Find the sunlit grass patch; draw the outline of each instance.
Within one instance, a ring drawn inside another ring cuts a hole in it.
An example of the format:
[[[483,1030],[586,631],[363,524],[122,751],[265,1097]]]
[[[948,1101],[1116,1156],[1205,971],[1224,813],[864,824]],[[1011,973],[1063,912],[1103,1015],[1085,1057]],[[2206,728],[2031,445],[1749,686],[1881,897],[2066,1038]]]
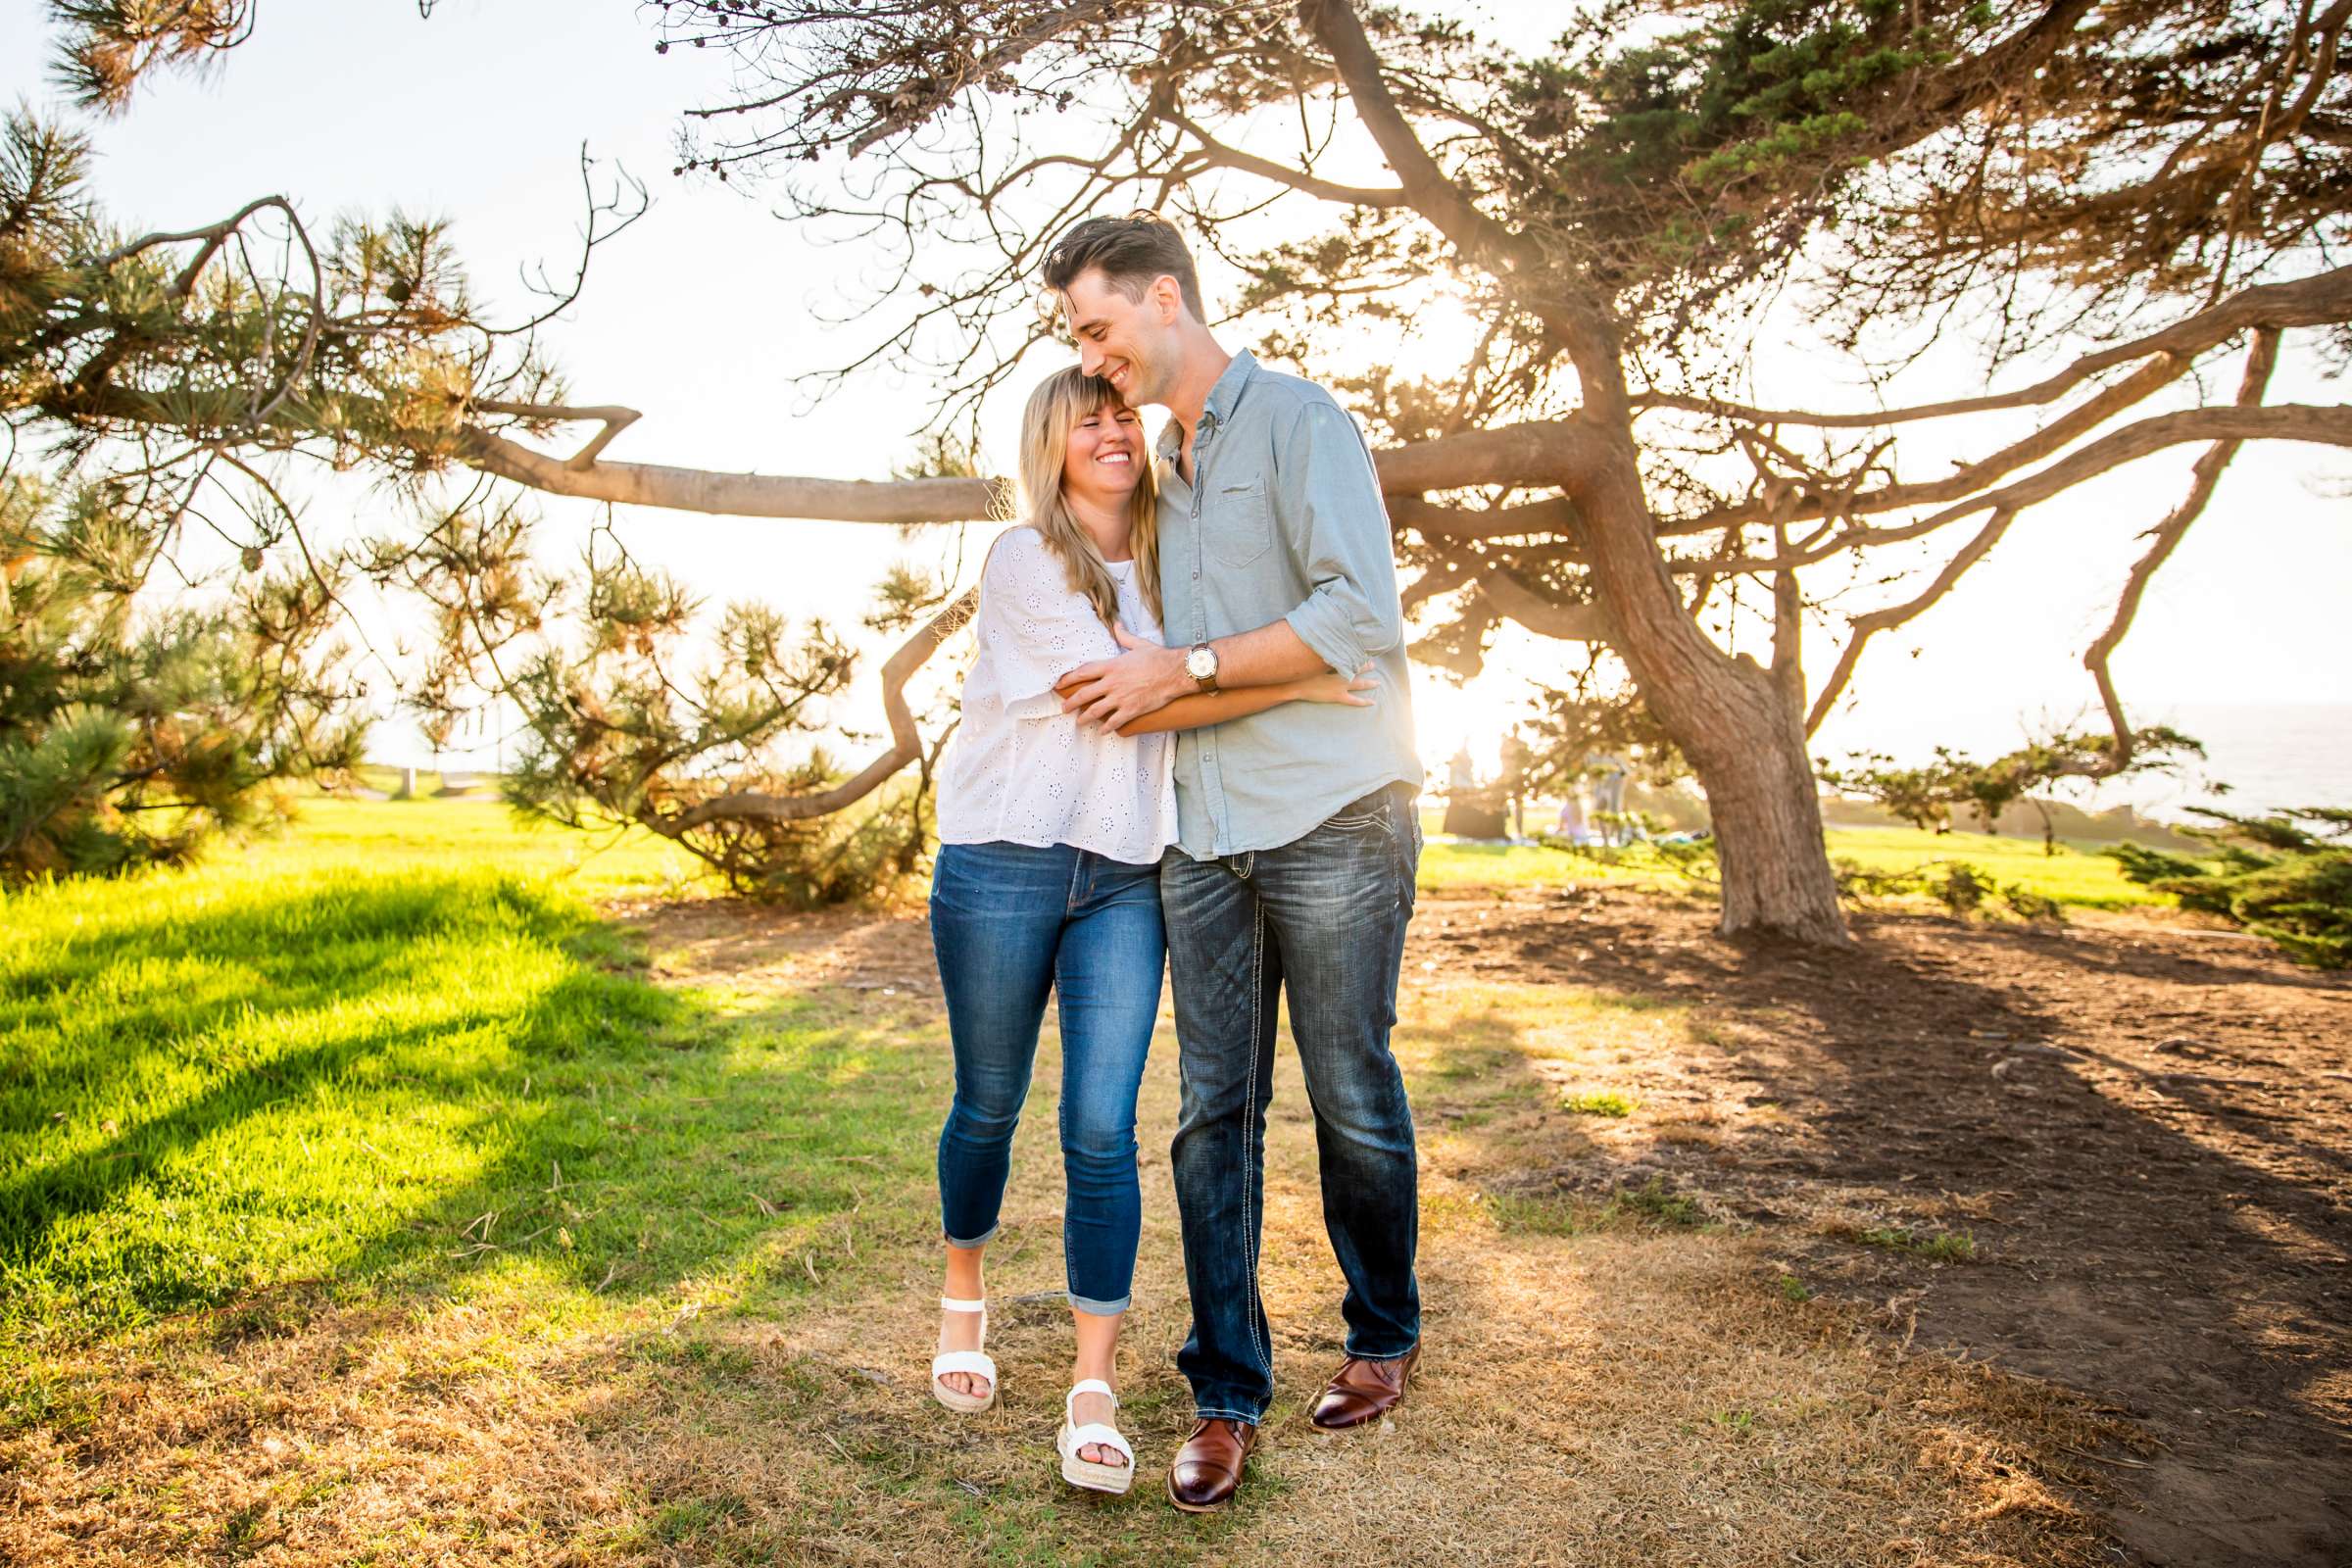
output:
[[[1505,1191],[1486,1193],[1483,1202],[1494,1223],[1502,1232],[1569,1236],[1625,1228],[1695,1229],[1709,1223],[1694,1199],[1670,1190],[1660,1178],[1654,1177],[1638,1187],[1623,1187],[1603,1197],[1568,1192],[1535,1193]]]
[[[1978,1255],[1975,1239],[1971,1232],[1920,1232],[1901,1227],[1870,1227],[1854,1232],[1852,1239],[1864,1245],[1907,1253],[1937,1262],[1971,1261]]]
[[[1630,1115],[1635,1105],[1635,1102],[1613,1091],[1594,1091],[1566,1096],[1562,1102],[1562,1107],[1576,1114],[1611,1118],[1622,1118]]]
[[[335,868],[477,870],[490,865],[512,875],[551,879],[588,900],[638,894],[679,896],[703,884],[700,862],[672,843],[641,830],[584,832],[523,818],[494,799],[394,802],[308,798],[300,803],[293,830],[214,857],[195,876],[267,876]]]
[[[1965,862],[1995,880],[2067,906],[2100,908],[2169,906],[2173,900],[2124,879],[2117,861],[2096,851],[2062,843],[2049,855],[2038,840],[1961,832],[1938,835],[1917,829],[1833,829],[1827,836],[1831,857],[1870,872],[1907,872],[1932,862]]]
[[[2048,856],[2038,840],[1960,832],[1941,835],[1907,829],[1842,828],[1829,830],[1825,839],[1832,858],[1874,873],[1907,872],[1933,862],[1967,862],[1996,881],[2068,906],[2107,909],[2171,905],[2172,899],[2124,879],[2116,862],[2096,849],[2062,843]],[[1423,853],[1420,885],[1431,892],[1483,887],[1517,888],[1598,883],[1664,890],[1694,890],[1698,887],[1669,860],[1641,844],[1605,853],[1578,854],[1539,845],[1507,845],[1431,838]]]
[[[1432,838],[1424,843],[1417,885],[1428,891],[1488,887],[1495,888],[1544,886],[1567,883],[1607,883],[1631,886],[1664,885],[1667,879],[1657,874],[1657,867],[1611,864],[1536,846],[1492,844]]]
[[[578,897],[578,866],[447,869],[442,846],[369,840],[355,818],[454,821],[455,835],[530,842],[493,805],[355,806],[323,801],[327,844],[300,864],[281,844],[182,874],[32,890],[5,903],[12,939],[0,958],[0,1366],[50,1336],[106,1333],[288,1281],[334,1293],[519,1276],[561,1291],[620,1299],[687,1278],[729,1291],[813,1275],[827,1229],[876,1179],[921,1180],[929,1103],[906,1089],[929,1075],[915,1040],[884,1036],[804,999],[706,997],[645,985],[637,953]]]

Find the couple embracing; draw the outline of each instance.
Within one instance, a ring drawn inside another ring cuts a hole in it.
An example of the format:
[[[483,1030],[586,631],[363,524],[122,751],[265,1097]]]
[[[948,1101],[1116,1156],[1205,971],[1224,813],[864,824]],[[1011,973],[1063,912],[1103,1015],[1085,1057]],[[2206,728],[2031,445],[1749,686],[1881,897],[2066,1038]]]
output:
[[[1345,1281],[1346,1359],[1309,1413],[1323,1429],[1376,1422],[1402,1395],[1419,1353],[1416,1161],[1411,1114],[1389,1038],[1420,847],[1407,670],[1389,528],[1369,453],[1354,423],[1322,388],[1221,350],[1205,324],[1195,266],[1173,226],[1141,214],[1081,221],[1049,252],[1043,281],[1082,356],[1030,397],[1021,435],[1018,517],[985,564],[961,724],[942,772],[931,925],[950,1018],[956,1085],[937,1155],[947,1268],[934,1396],[955,1411],[986,1410],[998,1397],[982,1283],[1049,991],[1055,996],[1064,1056],[1058,1126],[1067,1187],[1063,1248],[1077,1356],[1056,1444],[1065,1480],[1092,1491],[1127,1492],[1137,1457],[1116,1422],[1115,1347],[1130,1296],[1141,1222],[1134,1117],[1165,968],[1173,990],[1182,1099],[1172,1159],[1193,1322],[1177,1363],[1192,1385],[1198,1421],[1170,1466],[1166,1492],[1177,1508],[1208,1512],[1231,1502],[1273,1395],[1272,1344],[1259,1288],[1265,1125],[1282,997],[1313,1107],[1325,1221]],[[1154,463],[1137,410],[1154,403],[1171,413]]]

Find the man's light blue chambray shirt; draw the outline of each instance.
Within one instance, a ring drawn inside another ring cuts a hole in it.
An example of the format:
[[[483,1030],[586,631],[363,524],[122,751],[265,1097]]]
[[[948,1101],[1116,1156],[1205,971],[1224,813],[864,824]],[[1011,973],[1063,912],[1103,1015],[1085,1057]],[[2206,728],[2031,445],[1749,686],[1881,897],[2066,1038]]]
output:
[[[1390,528],[1369,451],[1354,422],[1320,385],[1261,368],[1246,351],[1236,356],[1210,391],[1195,443],[1193,484],[1176,471],[1182,430],[1171,420],[1159,441],[1159,554],[1166,642],[1181,648],[1283,620],[1334,670],[1350,674],[1368,662],[1378,682],[1370,708],[1300,702],[1178,735],[1175,764],[1179,845],[1197,860],[1274,848],[1296,841],[1350,802],[1396,781],[1419,787],[1423,773],[1414,748],[1407,662]]]

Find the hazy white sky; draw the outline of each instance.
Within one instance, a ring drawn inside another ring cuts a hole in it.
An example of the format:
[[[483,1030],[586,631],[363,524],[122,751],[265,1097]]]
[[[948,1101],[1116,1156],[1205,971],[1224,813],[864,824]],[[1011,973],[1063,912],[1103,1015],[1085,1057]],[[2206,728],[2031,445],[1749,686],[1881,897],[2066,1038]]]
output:
[[[649,24],[631,0],[440,0],[428,22],[410,0],[263,5],[257,35],[209,81],[169,79],[144,92],[126,120],[95,125],[103,198],[124,222],[178,228],[220,217],[265,190],[289,194],[315,224],[340,211],[404,209],[452,216],[477,284],[490,298],[522,300],[514,280],[526,263],[566,264],[580,214],[575,167],[580,145],[645,177],[657,200],[650,217],[600,255],[586,297],[546,334],[580,400],[634,405],[646,416],[612,450],[615,457],[722,468],[879,477],[906,451],[923,391],[875,372],[815,407],[804,407],[791,377],[840,361],[863,336],[818,322],[858,274],[855,251],[810,246],[755,196],[669,175],[678,112],[717,95],[724,64],[714,53],[678,50],[657,59]],[[2152,589],[2116,666],[2128,696],[2151,722],[2182,704],[2245,701],[2352,703],[2352,505],[2320,487],[2352,471],[2343,454],[2284,445],[2249,448],[2229,473],[2209,513]],[[1816,749],[1913,743],[1925,715],[1950,713],[1958,740],[1998,745],[2020,715],[2072,714],[2093,701],[2080,662],[2144,531],[2174,504],[2192,453],[2155,458],[2024,517],[2009,543],[1926,619],[1874,645],[1857,683],[1858,700]],[[717,598],[744,595],[853,624],[868,584],[905,547],[891,531],[848,524],[763,521],[623,510],[615,524],[630,548]],[[1463,695],[1420,672],[1424,753],[1441,758],[1466,737],[1484,754],[1520,710],[1521,682],[1497,673]],[[44,103],[47,42],[39,0],[0,0],[0,95]],[[1796,342],[1756,368],[1760,394],[1809,402],[1842,374]],[[2340,402],[2291,341],[2277,399]],[[1497,649],[1496,664],[1536,672],[1562,665],[1562,649],[1514,633]],[[986,410],[987,457],[1004,467],[1024,376]],[[568,550],[602,509],[548,499],[548,543]],[[1955,356],[1921,374],[1969,379],[1966,387],[1909,386],[1913,397],[1976,390],[1973,365]],[[367,508],[364,494],[329,487],[322,508]],[[403,731],[386,729],[382,752],[396,754]],[[1834,655],[1814,650],[1817,677]]]

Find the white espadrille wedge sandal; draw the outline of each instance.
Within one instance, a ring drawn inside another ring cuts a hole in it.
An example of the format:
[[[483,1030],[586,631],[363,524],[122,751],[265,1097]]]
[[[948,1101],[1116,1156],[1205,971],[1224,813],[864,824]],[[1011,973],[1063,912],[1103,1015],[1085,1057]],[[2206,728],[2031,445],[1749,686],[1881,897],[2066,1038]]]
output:
[[[1082,1379],[1065,1396],[1065,1421],[1055,1436],[1063,1479],[1074,1487],[1113,1494],[1127,1494],[1134,1476],[1135,1456],[1131,1445],[1113,1426],[1103,1423],[1078,1424],[1073,1408],[1076,1396],[1092,1393],[1107,1396],[1115,1407],[1119,1399],[1108,1384],[1099,1379]],[[1124,1467],[1084,1459],[1079,1450],[1090,1444],[1109,1447],[1123,1454],[1128,1462]]]
[[[933,1357],[931,1365],[933,1396],[944,1406],[960,1413],[980,1413],[992,1408],[998,1395],[998,1370],[995,1362],[981,1348],[967,1350],[942,1350]],[[986,1299],[968,1300],[942,1296],[940,1304],[945,1311],[980,1314],[980,1341],[984,1347],[987,1330]],[[971,1374],[986,1378],[988,1386],[985,1396],[974,1396],[961,1393],[942,1383],[942,1375],[952,1373]]]

